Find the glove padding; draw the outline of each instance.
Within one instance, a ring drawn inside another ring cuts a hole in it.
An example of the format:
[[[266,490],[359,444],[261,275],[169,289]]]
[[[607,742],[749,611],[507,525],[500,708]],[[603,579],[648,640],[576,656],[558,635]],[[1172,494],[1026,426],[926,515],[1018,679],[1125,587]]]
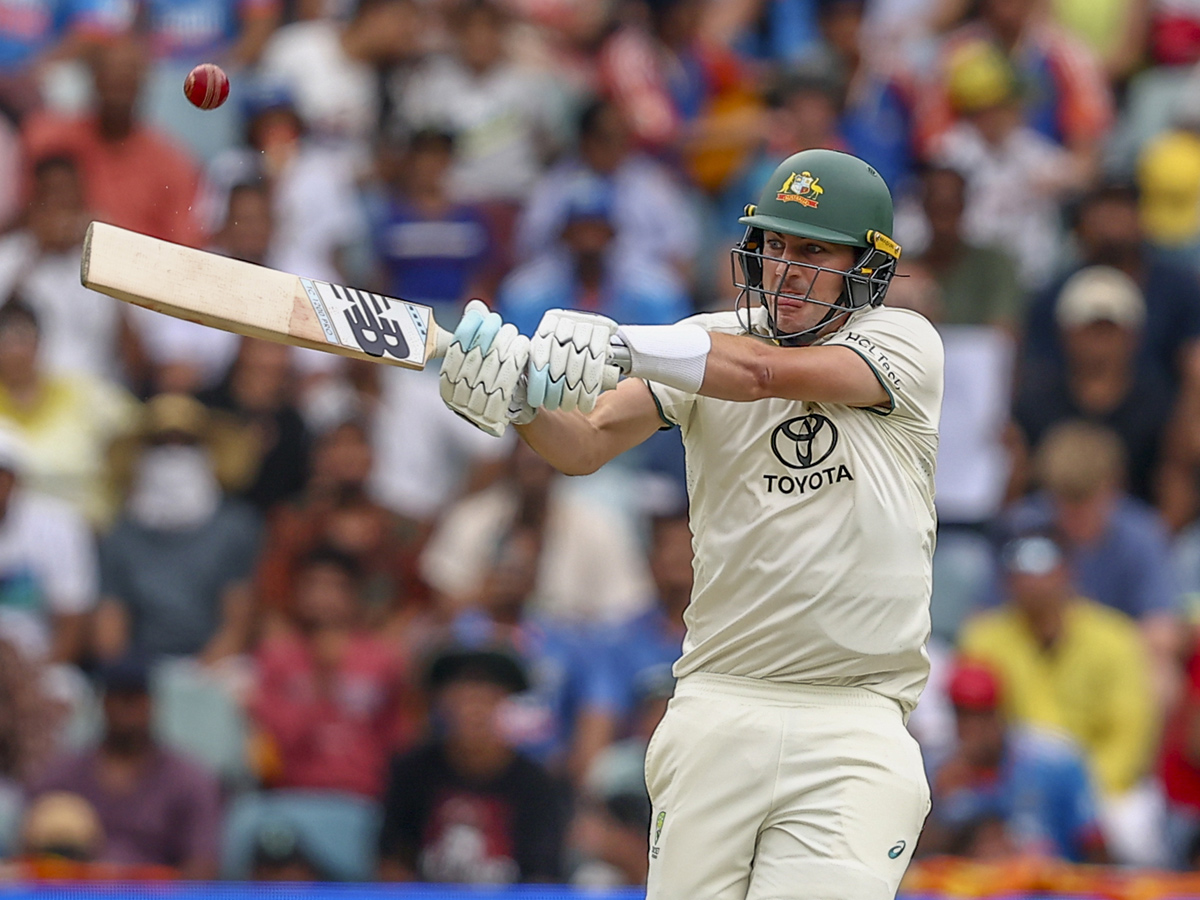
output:
[[[499,315],[490,311],[482,301],[472,300],[467,305],[442,363],[439,379],[440,396],[449,408],[485,432],[498,437],[503,435],[510,421],[528,422],[537,412],[524,401],[526,370],[531,342],[512,325],[504,323]]]
[[[612,319],[594,314],[553,308],[545,313],[531,341],[526,401],[533,408],[591,411],[602,391],[615,387],[620,371],[613,362],[610,341],[618,326]]]

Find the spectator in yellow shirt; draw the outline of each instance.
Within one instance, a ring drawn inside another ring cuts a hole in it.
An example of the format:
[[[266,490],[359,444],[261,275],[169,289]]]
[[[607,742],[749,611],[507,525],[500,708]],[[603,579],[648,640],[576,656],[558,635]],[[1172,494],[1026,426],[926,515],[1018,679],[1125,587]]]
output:
[[[1144,804],[1141,781],[1148,772],[1158,732],[1148,662],[1137,625],[1126,615],[1079,596],[1071,580],[1062,545],[1052,533],[1024,533],[1009,541],[1001,551],[1009,598],[1002,607],[979,615],[965,626],[960,639],[962,654],[988,664],[1002,677],[1007,715],[1014,721],[1058,729],[1072,736],[1082,747],[1103,797],[1102,815],[1114,854],[1133,861],[1152,851],[1133,846],[1155,830],[1140,823]]]

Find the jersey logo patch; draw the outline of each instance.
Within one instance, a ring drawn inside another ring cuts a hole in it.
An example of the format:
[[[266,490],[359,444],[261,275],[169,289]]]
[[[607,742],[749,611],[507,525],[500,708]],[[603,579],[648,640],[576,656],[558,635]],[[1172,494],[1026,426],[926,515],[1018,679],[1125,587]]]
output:
[[[888,854],[889,858],[896,859],[903,853],[906,848],[906,843],[904,840],[900,840],[888,850]]]
[[[838,429],[827,416],[815,413],[790,419],[777,426],[771,434],[771,447],[775,456],[784,466],[794,469],[807,469],[818,465],[828,458],[838,444]]]

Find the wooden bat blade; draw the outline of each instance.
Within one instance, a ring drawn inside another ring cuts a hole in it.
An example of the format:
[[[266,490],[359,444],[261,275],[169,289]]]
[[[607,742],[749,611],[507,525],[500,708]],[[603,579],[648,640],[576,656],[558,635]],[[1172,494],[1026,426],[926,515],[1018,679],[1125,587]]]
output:
[[[133,304],[193,322],[243,335],[420,370],[432,359],[442,355],[452,336],[438,327],[428,306],[356,289],[305,278],[164,241],[104,223],[92,222],[87,229],[81,261],[81,283],[86,287]]]

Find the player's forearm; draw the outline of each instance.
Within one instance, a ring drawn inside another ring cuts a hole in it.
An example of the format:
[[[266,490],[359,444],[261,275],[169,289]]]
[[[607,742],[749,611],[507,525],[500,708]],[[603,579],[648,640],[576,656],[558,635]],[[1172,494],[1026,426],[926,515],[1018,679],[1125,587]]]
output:
[[[518,433],[544,459],[561,472],[571,475],[590,474],[615,457],[645,440],[662,425],[650,391],[641,380],[627,379],[614,390],[601,395],[593,411],[588,413],[541,410],[531,423],[517,427]]]
[[[610,459],[602,442],[601,433],[587,416],[577,411],[567,412],[542,410],[533,422],[515,428],[529,446],[556,469],[567,475],[585,475],[594,472]]]

